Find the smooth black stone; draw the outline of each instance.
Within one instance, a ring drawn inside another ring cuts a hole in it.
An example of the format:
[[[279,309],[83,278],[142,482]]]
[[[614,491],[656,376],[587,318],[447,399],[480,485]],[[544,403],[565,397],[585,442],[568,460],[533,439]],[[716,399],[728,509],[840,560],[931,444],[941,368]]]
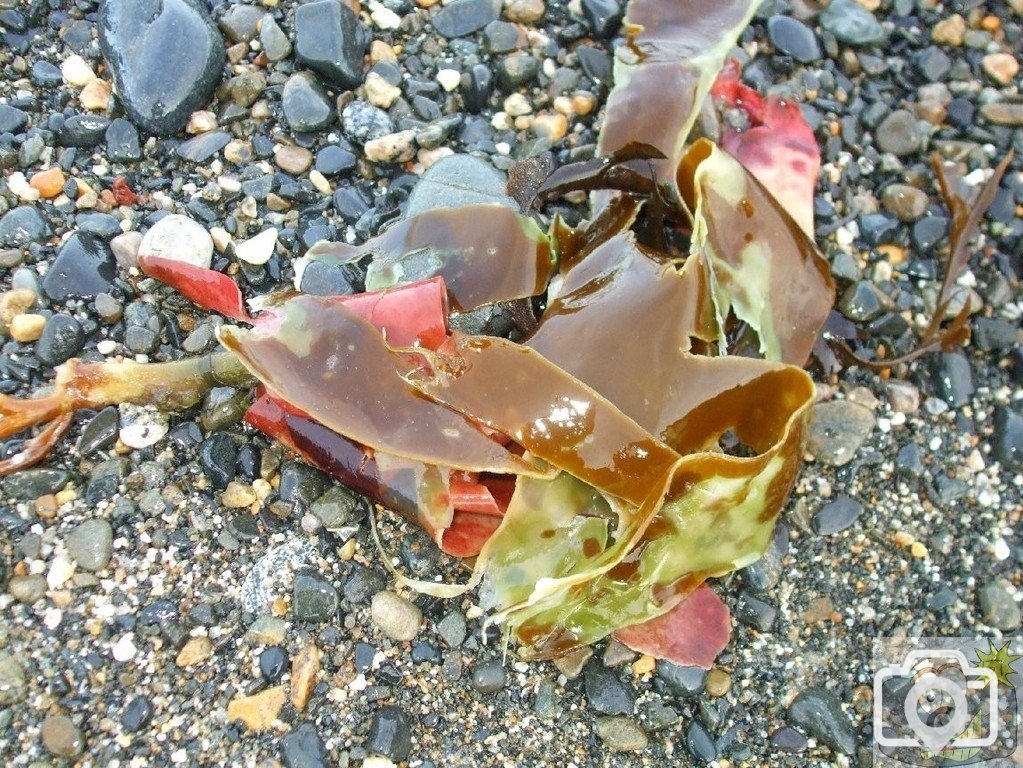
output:
[[[709,763],[717,758],[717,750],[711,735],[699,721],[693,719],[686,732],[685,739],[687,748],[694,759],[701,763]]]
[[[1020,412],[1004,406],[999,406],[995,412],[991,441],[993,454],[1005,470],[1013,472],[1023,469],[1023,416]]]
[[[29,117],[27,113],[15,107],[5,104],[0,104],[0,134],[7,133],[16,134],[27,124]]]
[[[67,314],[60,313],[52,316],[46,321],[42,334],[36,344],[36,355],[44,364],[54,367],[66,361],[77,354],[84,347],[85,335],[81,325],[75,318]]]
[[[948,218],[941,216],[925,216],[914,224],[912,230],[912,237],[914,245],[921,251],[928,251],[944,239],[948,232]]]
[[[365,673],[370,671],[376,654],[376,649],[367,643],[359,642],[355,644],[354,655],[354,666],[358,672]]]
[[[313,75],[307,72],[299,72],[291,76],[285,84],[282,95],[282,107],[285,119],[293,131],[300,132],[318,131],[328,127],[334,121],[334,103]]]
[[[855,754],[857,745],[857,734],[849,716],[842,710],[840,702],[834,693],[824,688],[817,687],[801,692],[789,706],[787,715],[789,722],[834,750],[847,755]]]
[[[115,259],[106,243],[92,234],[77,232],[65,241],[42,283],[43,290],[54,301],[63,301],[71,297],[82,298],[92,298],[101,293],[108,292],[116,275]]]
[[[931,380],[934,396],[941,398],[952,407],[956,408],[967,404],[975,391],[972,370],[968,359],[963,353],[942,353],[933,356],[931,367]]]
[[[613,715],[632,714],[634,710],[636,694],[622,682],[614,672],[601,664],[597,663],[590,663],[584,671],[584,684],[587,700],[594,709],[602,714]]]
[[[238,451],[236,463],[237,473],[250,480],[254,480],[259,477],[260,470],[261,454],[259,450],[251,445],[244,445]]]
[[[113,446],[117,438],[119,427],[119,412],[116,406],[108,406],[92,417],[83,429],[77,445],[77,452],[84,457],[88,457],[95,453],[105,450]]]
[[[781,52],[801,63],[809,63],[819,60],[823,54],[816,36],[812,30],[800,21],[791,17],[782,15],[774,15],[768,20],[767,31],[772,44]]]
[[[592,46],[580,45],[576,51],[580,64],[585,74],[597,85],[609,85],[612,77],[612,64],[611,59],[606,52]]]
[[[292,606],[295,616],[298,620],[317,622],[328,622],[334,620],[338,607],[338,595],[332,584],[315,571],[303,571],[295,575]]]
[[[767,632],[771,630],[777,617],[777,608],[747,592],[743,592],[735,605],[734,612],[739,621],[761,632]]]
[[[150,720],[153,714],[153,710],[149,700],[144,696],[140,695],[131,699],[123,709],[121,715],[121,725],[125,732],[130,733],[135,733],[142,729]]]
[[[285,768],[327,768],[328,762],[327,750],[315,726],[310,723],[303,723],[281,740],[281,758]]]
[[[264,679],[271,684],[279,681],[287,668],[288,662],[288,654],[282,646],[268,646],[260,653],[259,660],[259,665],[260,671]]]
[[[325,474],[310,466],[296,462],[287,462],[282,466],[278,491],[281,499],[307,507],[327,490],[330,486],[330,480]]]
[[[770,739],[771,746],[780,751],[797,753],[802,752],[807,748],[808,742],[805,736],[794,729],[788,726],[779,728],[771,734]]]
[[[465,110],[473,114],[478,114],[486,108],[493,89],[493,73],[487,65],[480,63],[473,66],[463,80],[462,96]]]
[[[329,145],[322,148],[316,155],[315,169],[326,176],[334,176],[355,167],[357,160],[356,156],[349,150],[336,145]]]
[[[79,229],[105,239],[109,239],[121,233],[118,219],[109,214],[103,213],[87,213],[76,216],[76,224]]]
[[[36,207],[28,205],[15,207],[0,217],[0,245],[17,248],[25,247],[33,243],[38,243],[49,236],[51,232],[49,224]]]
[[[411,657],[413,662],[417,664],[427,662],[440,663],[442,659],[442,655],[439,649],[427,642],[420,642],[413,647]]]
[[[973,103],[966,99],[961,97],[952,99],[949,103],[946,108],[947,117],[950,123],[960,128],[968,128],[974,125],[976,113],[976,108]]]
[[[361,85],[364,77],[362,59],[369,42],[370,36],[365,27],[350,9],[337,0],[314,0],[298,6],[295,16],[295,58],[322,77],[326,83],[344,89],[354,89]]]
[[[198,135],[180,144],[177,149],[178,156],[191,162],[202,163],[211,158],[228,144],[232,138],[231,134],[225,131],[210,131]]]
[[[357,565],[354,569],[352,574],[346,581],[343,587],[343,594],[346,600],[352,604],[369,603],[373,595],[384,589],[387,583],[385,577],[377,571],[366,567]]]
[[[662,660],[657,663],[656,674],[674,695],[680,698],[688,698],[698,695],[704,690],[708,671],[696,666],[685,666]]]
[[[86,148],[91,148],[99,145],[104,140],[106,131],[110,124],[109,119],[103,116],[85,113],[73,115],[65,120],[58,137],[62,146]]]
[[[472,674],[471,683],[474,689],[482,693],[495,693],[503,688],[506,682],[506,673],[501,659],[493,659],[475,667]]]
[[[442,9],[432,18],[433,26],[437,33],[446,38],[454,38],[472,34],[498,18],[501,7],[499,0],[456,0]]]
[[[141,158],[141,151],[138,132],[134,125],[129,121],[123,118],[116,118],[110,124],[105,132],[106,152],[109,159],[115,162],[130,162]]]
[[[352,222],[357,220],[371,208],[372,200],[367,198],[367,194],[359,188],[354,186],[340,187],[334,192],[332,200],[335,209],[346,221]]]
[[[131,122],[149,132],[160,135],[172,134],[183,128],[191,114],[207,104],[222,76],[226,53],[222,37],[209,18],[205,5],[197,0],[107,0],[100,6],[99,23],[100,47],[113,74],[118,95]]]
[[[583,14],[590,28],[598,38],[609,39],[618,31],[623,15],[623,11],[617,0],[581,0]]]
[[[411,749],[411,733],[408,715],[398,707],[386,705],[373,714],[368,735],[364,747],[368,753],[386,757],[395,762],[402,762],[408,759]]]
[[[540,62],[534,57],[525,53],[505,57],[499,64],[496,77],[498,85],[506,92],[515,91],[535,79],[540,69]]]
[[[120,478],[115,474],[109,474],[92,479],[88,484],[85,495],[85,501],[88,506],[92,507],[102,501],[111,499],[119,493]]]
[[[861,235],[867,244],[874,246],[890,243],[892,238],[898,231],[898,221],[893,217],[878,213],[865,215],[860,218],[859,225]]]
[[[826,504],[814,515],[813,522],[814,531],[819,535],[831,535],[839,532],[854,524],[859,517],[863,510],[863,505],[855,499],[843,494],[834,500]]]
[[[234,479],[236,468],[237,450],[234,440],[227,434],[223,432],[216,432],[202,442],[199,451],[200,466],[215,490],[224,490],[230,481]]]
[[[320,261],[311,261],[306,267],[302,274],[301,291],[308,294],[325,296],[336,295],[347,295],[358,292],[364,283],[365,276],[361,268],[352,264],[335,265]]]

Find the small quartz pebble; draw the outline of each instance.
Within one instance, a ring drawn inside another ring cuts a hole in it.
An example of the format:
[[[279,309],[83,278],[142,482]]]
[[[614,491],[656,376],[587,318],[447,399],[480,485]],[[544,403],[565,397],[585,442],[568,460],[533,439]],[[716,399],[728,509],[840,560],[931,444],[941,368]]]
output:
[[[114,645],[111,650],[111,654],[114,659],[119,662],[125,662],[131,660],[138,651],[134,643],[133,633],[130,632],[123,635]]]
[[[188,640],[177,655],[175,662],[178,667],[187,667],[199,664],[210,658],[213,654],[213,645],[209,638],[205,637],[193,637]]]
[[[47,319],[41,315],[35,314],[22,314],[13,318],[10,323],[9,330],[11,337],[17,341],[24,343],[32,342],[38,340],[41,335]]]
[[[92,111],[106,110],[109,105],[112,90],[110,83],[100,79],[94,79],[85,86],[79,95],[79,101],[84,109]]]
[[[96,79],[96,74],[90,65],[80,55],[74,54],[65,59],[61,66],[61,72],[65,81],[71,85],[79,87],[83,87],[92,81]]]
[[[312,153],[305,148],[292,145],[287,145],[280,148],[275,155],[275,160],[278,166],[287,173],[297,175],[306,171],[312,163],[313,159]]]
[[[278,232],[277,228],[270,228],[247,240],[235,243],[237,258],[246,263],[259,266],[267,263],[273,255],[277,242]]]
[[[984,70],[993,80],[1002,85],[1009,85],[1014,81],[1019,72],[1019,63],[1010,53],[993,53],[985,56],[982,62]]]
[[[393,30],[398,28],[401,23],[401,17],[396,13],[385,6],[381,6],[372,11],[371,18],[376,27],[383,30]]]
[[[251,506],[257,499],[256,495],[250,486],[236,481],[231,481],[221,496],[221,503],[228,508],[245,508]]]
[[[161,219],[148,230],[143,237],[138,249],[140,255],[159,257],[189,264],[206,269],[210,268],[212,262],[213,246],[212,239],[206,229],[190,218],[177,214],[171,214]]]
[[[405,130],[365,142],[364,148],[367,158],[374,162],[405,162],[413,158],[415,151],[415,132],[411,130]]]
[[[442,69],[437,73],[436,78],[445,91],[452,92],[459,86],[461,77],[458,71],[451,69]]]

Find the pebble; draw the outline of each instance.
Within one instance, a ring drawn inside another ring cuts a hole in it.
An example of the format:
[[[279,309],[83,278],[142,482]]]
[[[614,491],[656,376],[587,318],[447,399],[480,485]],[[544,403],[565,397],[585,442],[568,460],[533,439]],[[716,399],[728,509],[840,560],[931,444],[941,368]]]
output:
[[[594,709],[602,714],[611,715],[632,714],[635,706],[636,694],[620,680],[616,674],[601,664],[594,663],[586,667],[583,677],[587,700]]]
[[[546,10],[546,6],[544,0],[504,0],[503,9],[504,16],[511,21],[526,24],[532,24],[540,20],[543,16]]]
[[[31,605],[44,598],[48,586],[45,577],[41,575],[29,575],[27,576],[13,576],[8,583],[7,588],[10,595],[23,604]]]
[[[415,638],[419,631],[423,618],[421,610],[413,603],[391,592],[383,591],[374,595],[371,602],[371,617],[375,627],[387,637],[400,642],[408,642]]]
[[[788,708],[787,717],[790,723],[835,751],[848,755],[855,754],[858,741],[856,731],[849,717],[842,709],[840,701],[834,693],[824,688],[814,687],[799,693]]]
[[[359,144],[388,135],[393,131],[393,124],[386,112],[381,109],[363,101],[356,100],[351,102],[343,109],[341,117],[343,132],[347,138]]]
[[[28,123],[29,117],[27,113],[22,110],[7,104],[0,104],[0,134],[7,133],[16,134]]]
[[[100,571],[107,567],[112,556],[113,546],[113,530],[111,525],[106,519],[90,519],[76,526],[66,538],[65,545],[70,555],[81,568],[93,572]]]
[[[381,6],[374,9],[371,13],[371,19],[377,28],[383,30],[394,30],[399,28],[401,24],[401,17],[396,13],[385,6]]]
[[[1009,85],[1014,82],[1019,73],[1019,63],[1013,55],[1008,53],[992,53],[985,56],[982,60],[982,66],[986,74],[999,85]]]
[[[9,706],[23,701],[27,694],[28,686],[24,668],[17,656],[5,650],[0,650],[0,706]]]
[[[940,398],[951,407],[956,408],[961,407],[969,402],[975,390],[972,369],[968,358],[962,352],[942,353],[931,356],[931,382],[934,396]]]
[[[706,728],[699,721],[694,719],[686,730],[685,739],[686,745],[691,755],[700,763],[705,764],[717,759],[717,750],[713,738]]]
[[[114,78],[118,95],[129,118],[140,128],[158,135],[169,135],[183,128],[190,114],[208,103],[221,78],[226,56],[223,40],[211,21],[204,5],[194,0],[163,0],[158,4],[128,0],[109,0],[100,7],[99,20],[100,47]]]
[[[328,768],[328,756],[326,748],[315,726],[311,723],[306,722],[301,724],[290,733],[281,739],[281,758],[285,768]]]
[[[320,623],[334,621],[338,611],[338,595],[333,585],[319,574],[311,571],[301,571],[294,576],[292,607],[296,618],[300,620]]]
[[[177,151],[178,157],[195,163],[204,163],[226,147],[231,140],[231,134],[225,131],[211,131],[195,136],[179,145]]]
[[[83,754],[85,747],[85,739],[83,733],[68,716],[60,714],[49,714],[43,721],[41,729],[41,737],[44,748],[51,754],[57,757],[75,759]]]
[[[832,535],[846,529],[855,523],[863,512],[863,505],[859,502],[843,493],[835,499],[823,505],[814,516],[812,522],[814,530],[817,534],[823,536]]]
[[[663,681],[671,692],[678,698],[686,698],[695,697],[705,690],[708,671],[698,666],[678,665],[668,661],[660,660],[657,665],[656,675]]]
[[[731,677],[725,670],[715,667],[708,672],[706,682],[706,690],[709,696],[716,697],[725,696],[731,687]]]
[[[806,737],[794,729],[786,726],[777,729],[770,735],[770,743],[772,747],[780,751],[794,753],[804,752],[808,744]]]
[[[59,313],[52,316],[46,321],[39,339],[36,345],[36,355],[40,361],[51,367],[55,367],[75,356],[83,347],[85,343],[85,334],[79,322],[69,314]]]
[[[277,246],[278,232],[277,228],[270,228],[249,239],[235,243],[235,251],[238,259],[249,264],[260,266],[267,263],[273,255]]]
[[[349,7],[336,0],[313,0],[299,5],[295,13],[295,38],[294,51],[296,60],[317,73],[327,84],[343,89],[353,89],[361,85],[363,78],[362,59],[366,51],[370,37],[365,27]]]
[[[184,263],[206,269],[210,268],[212,263],[213,245],[212,238],[206,229],[189,217],[178,214],[172,214],[163,217],[144,234],[138,248],[138,253]]]
[[[502,660],[498,658],[481,663],[474,668],[471,680],[472,687],[480,693],[489,694],[498,692],[505,686],[506,674]]]
[[[61,470],[45,468],[33,468],[18,472],[0,481],[0,486],[7,497],[18,500],[35,499],[48,494],[54,494],[60,491],[67,483],[70,478],[69,472]]]
[[[292,46],[288,37],[276,22],[271,14],[267,13],[263,17],[260,27],[260,42],[264,53],[271,62],[279,62],[289,57],[292,51]]]
[[[71,54],[60,64],[60,69],[63,79],[69,84],[81,88],[97,78],[94,70],[83,57],[77,54]]]
[[[902,157],[916,153],[922,146],[922,137],[916,116],[908,110],[900,109],[892,112],[879,124],[875,132],[875,143],[880,151],[890,153],[898,157]]]
[[[962,15],[955,13],[942,18],[932,27],[931,38],[935,43],[957,47],[963,44],[967,28],[966,21]]]
[[[980,108],[980,114],[986,120],[997,125],[1010,126],[1018,126],[1023,125],[1023,104],[1017,103],[994,102],[983,104]]]
[[[991,440],[992,452],[996,460],[1000,462],[1004,470],[1011,472],[1017,472],[1023,469],[1023,413],[1004,406],[996,409],[993,421],[993,428]]]
[[[626,752],[636,752],[645,750],[648,745],[648,739],[642,728],[631,717],[619,715],[620,716],[603,716],[598,718],[595,725],[595,729],[602,742],[613,751]]]
[[[66,240],[43,280],[42,286],[47,295],[55,301],[63,301],[69,298],[91,298],[102,292],[108,292],[116,275],[116,268],[112,252],[104,241],[89,233],[77,232]]]
[[[747,592],[743,592],[736,603],[733,612],[738,621],[761,632],[768,632],[773,628],[777,615],[777,610],[774,606]],[[708,675],[707,688],[710,689],[710,675]]]
[[[22,343],[28,343],[33,342],[39,339],[42,333],[47,321],[46,317],[36,314],[21,314],[14,317],[10,322],[8,330],[11,337],[15,340]]]
[[[381,109],[388,109],[401,95],[401,89],[389,82],[379,74],[371,71],[366,78],[364,86],[366,97],[369,103]]]
[[[306,707],[315,689],[316,679],[321,667],[322,653],[314,643],[306,643],[294,657],[291,668],[291,684],[290,699],[295,708],[301,711]]]
[[[822,53],[816,36],[812,30],[800,21],[788,16],[777,14],[768,19],[767,30],[772,44],[782,53],[791,57],[797,61],[805,64],[820,60]]]
[[[179,667],[184,668],[194,666],[204,662],[213,656],[213,645],[209,638],[204,636],[189,638],[177,655],[175,663]]]
[[[258,499],[251,486],[235,481],[230,481],[221,496],[221,502],[226,508],[237,509],[248,508]]]
[[[246,639],[253,643],[268,645],[280,644],[285,640],[286,625],[283,619],[264,615],[257,618],[250,626],[246,632]]]
[[[383,136],[366,142],[364,148],[367,159],[373,162],[387,163],[396,162],[409,162],[415,155],[415,130],[405,130]]]
[[[819,16],[819,22],[824,29],[834,35],[839,41],[855,46],[865,46],[879,44],[887,38],[884,28],[874,15],[853,0],[833,0]]]
[[[403,762],[407,760],[411,751],[411,730],[408,715],[396,706],[385,706],[376,711],[373,715],[370,723],[369,733],[363,746],[368,753],[386,757],[396,762]]]
[[[263,18],[263,13],[256,5],[234,4],[220,17],[219,22],[220,27],[232,42],[249,42],[255,39],[258,33],[260,23]]]
[[[62,193],[66,178],[62,170],[58,166],[33,174],[29,182],[32,187],[37,190],[42,198],[48,199],[56,197]]]
[[[123,730],[128,733],[136,733],[146,726],[152,718],[153,710],[150,700],[143,695],[138,695],[131,699],[122,711],[120,721]]]
[[[911,223],[920,219],[927,213],[930,201],[926,193],[919,189],[909,185],[896,183],[887,186],[882,194],[882,203],[884,207],[902,221]]]
[[[613,37],[619,28],[623,14],[623,9],[617,0],[582,0],[581,4],[584,18],[597,37],[607,39]]]
[[[284,463],[281,468],[278,492],[281,500],[291,502],[307,508],[327,490],[331,484],[328,478],[320,471],[303,463],[290,461]]]
[[[107,128],[104,134],[107,157],[114,162],[131,162],[141,158],[141,151],[137,129],[131,122],[123,118],[115,118]]]
[[[287,79],[282,94],[282,108],[285,119],[293,130],[301,133],[319,131],[331,125],[334,119],[334,108],[332,100],[313,75],[307,72],[298,72]]]
[[[976,591],[981,614],[981,620],[989,626],[1004,632],[1010,632],[1019,628],[1023,619],[1020,606],[1007,589],[999,583],[991,583],[982,586]]]
[[[0,244],[7,247],[24,247],[34,243],[39,243],[49,236],[51,231],[49,225],[35,207],[26,205],[13,208],[0,217]]]
[[[227,718],[228,722],[241,721],[251,733],[269,730],[277,719],[287,699],[284,686],[275,686],[264,690],[250,696],[237,696],[229,702],[227,708]]]
[[[843,466],[851,461],[872,432],[875,424],[875,417],[869,409],[846,400],[835,400],[815,405],[808,443],[808,449],[819,461],[831,466]]]
[[[79,95],[79,102],[84,109],[92,111],[97,111],[106,110],[109,106],[112,90],[110,84],[104,80],[96,79],[87,84],[82,90]]]
[[[467,634],[467,627],[464,615],[458,611],[452,611],[446,615],[436,626],[437,632],[443,641],[451,648],[457,648],[461,646],[465,639]]]
[[[432,19],[433,26],[439,35],[446,38],[455,38],[465,36],[481,30],[489,23],[498,19],[501,8],[501,0],[456,0],[439,11]]]

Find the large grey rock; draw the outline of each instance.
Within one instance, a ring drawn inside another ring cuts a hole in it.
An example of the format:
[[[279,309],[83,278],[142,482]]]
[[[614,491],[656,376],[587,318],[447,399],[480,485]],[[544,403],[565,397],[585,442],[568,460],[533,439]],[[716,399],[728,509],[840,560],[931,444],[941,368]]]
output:
[[[158,135],[174,134],[183,127],[192,113],[207,104],[221,78],[226,56],[225,47],[220,34],[210,19],[203,3],[198,0],[107,0],[100,5],[99,28],[101,49],[113,74],[119,96],[130,119],[141,128]]]
[[[328,84],[344,89],[353,89],[361,85],[364,77],[362,60],[369,42],[370,37],[365,27],[350,9],[337,0],[315,0],[299,5],[295,15],[295,55],[298,61],[318,73]]]

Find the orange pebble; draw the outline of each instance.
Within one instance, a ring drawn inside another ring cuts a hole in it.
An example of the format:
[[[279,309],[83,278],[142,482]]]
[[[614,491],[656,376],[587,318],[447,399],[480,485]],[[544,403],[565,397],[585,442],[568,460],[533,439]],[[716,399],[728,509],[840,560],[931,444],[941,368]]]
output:
[[[52,198],[61,194],[65,181],[65,176],[62,170],[58,166],[44,171],[41,171],[33,175],[30,180],[30,185],[39,191],[42,198]]]
[[[1000,28],[1001,24],[1001,20],[996,15],[986,15],[981,21],[981,28],[987,31],[992,32]]]

